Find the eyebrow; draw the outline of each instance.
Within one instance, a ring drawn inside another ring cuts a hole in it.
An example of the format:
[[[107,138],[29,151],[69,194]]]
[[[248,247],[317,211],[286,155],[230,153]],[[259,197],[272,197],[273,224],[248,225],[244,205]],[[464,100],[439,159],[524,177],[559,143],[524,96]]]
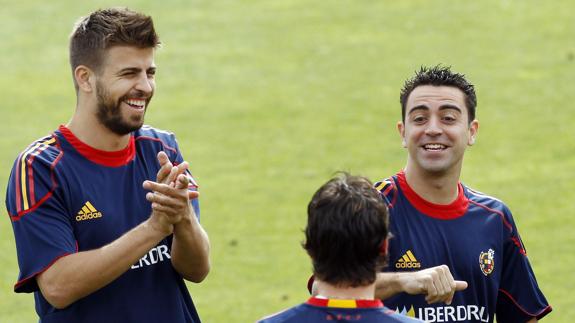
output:
[[[460,113],[462,112],[461,108],[455,105],[446,103],[440,106],[439,109],[440,111],[445,110],[454,110]],[[421,110],[427,110],[431,109],[426,105],[422,104],[420,105],[418,105],[412,108],[408,113],[409,114],[413,113],[414,111]]]
[[[116,75],[121,75],[127,73],[138,73],[143,70],[141,68],[133,67],[127,67],[129,68],[124,68],[117,72]],[[153,72],[157,69],[156,68],[154,65],[146,70],[148,72]]]

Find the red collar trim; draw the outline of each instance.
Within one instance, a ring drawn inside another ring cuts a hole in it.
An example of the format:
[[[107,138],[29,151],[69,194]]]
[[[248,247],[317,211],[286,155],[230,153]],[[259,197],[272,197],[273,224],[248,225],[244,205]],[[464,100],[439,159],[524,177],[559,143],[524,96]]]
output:
[[[131,136],[127,147],[118,151],[105,151],[94,148],[81,141],[65,125],[61,125],[58,129],[67,141],[84,157],[93,162],[104,166],[113,167],[117,167],[125,165],[131,161],[132,161],[135,155],[135,143],[134,136]]]
[[[398,183],[401,189],[410,203],[420,212],[428,216],[438,219],[448,220],[457,218],[464,215],[467,210],[469,201],[464,194],[464,190],[462,185],[458,182],[458,195],[455,201],[447,205],[435,204],[428,201],[419,196],[408,184],[403,170],[397,174]]]
[[[322,307],[343,308],[381,308],[384,306],[381,300],[377,299],[372,300],[348,299],[328,299],[312,297],[305,303],[310,305]]]

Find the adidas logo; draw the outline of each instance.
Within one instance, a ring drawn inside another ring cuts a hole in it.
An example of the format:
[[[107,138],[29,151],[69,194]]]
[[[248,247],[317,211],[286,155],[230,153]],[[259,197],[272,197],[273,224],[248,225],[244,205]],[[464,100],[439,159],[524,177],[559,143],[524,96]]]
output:
[[[411,250],[408,250],[401,258],[396,261],[395,266],[396,268],[401,269],[409,268],[413,268],[418,269],[416,268],[421,268],[421,264],[420,263],[415,257]]]
[[[81,221],[93,219],[102,217],[102,213],[98,211],[97,210],[88,200],[82,207],[80,211],[79,210],[76,217],[76,221]]]

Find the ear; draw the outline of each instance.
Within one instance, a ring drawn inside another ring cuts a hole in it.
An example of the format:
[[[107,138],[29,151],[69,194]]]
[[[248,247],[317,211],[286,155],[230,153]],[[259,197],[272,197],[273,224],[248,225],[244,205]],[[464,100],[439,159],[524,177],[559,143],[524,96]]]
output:
[[[405,138],[405,127],[402,121],[398,121],[397,124],[397,128],[400,135],[402,139],[402,147],[406,148],[407,146]]]
[[[382,256],[386,256],[388,253],[388,239],[390,238],[386,238],[383,242],[380,248],[380,255]]]
[[[474,144],[475,142],[479,126],[479,123],[477,119],[476,119],[472,121],[469,126],[469,134],[468,145],[470,146]]]
[[[80,65],[75,68],[74,73],[74,77],[80,91],[88,92],[92,92],[94,88],[95,84],[95,73],[91,69],[84,65]]]

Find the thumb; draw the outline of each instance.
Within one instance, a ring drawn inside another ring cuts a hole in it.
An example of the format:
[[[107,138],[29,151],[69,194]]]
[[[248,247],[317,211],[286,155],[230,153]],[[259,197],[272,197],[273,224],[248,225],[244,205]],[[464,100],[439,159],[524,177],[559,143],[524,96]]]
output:
[[[456,286],[455,289],[456,291],[460,291],[464,290],[468,287],[468,283],[465,281],[460,281],[456,280],[455,282]]]

